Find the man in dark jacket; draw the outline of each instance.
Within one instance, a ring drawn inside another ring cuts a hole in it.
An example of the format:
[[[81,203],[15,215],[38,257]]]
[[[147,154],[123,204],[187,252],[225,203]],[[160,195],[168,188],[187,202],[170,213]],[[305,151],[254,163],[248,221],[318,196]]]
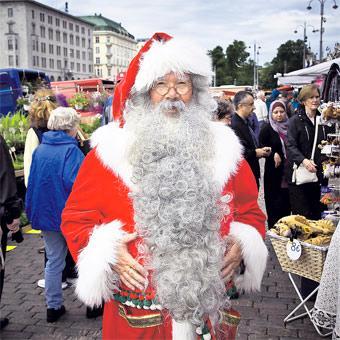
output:
[[[1,224],[0,233],[1,242],[0,259],[0,301],[3,288],[4,280],[4,262],[6,253],[7,237],[8,232],[11,231],[13,235],[22,237],[20,230],[20,216],[22,208],[22,202],[17,196],[17,192],[15,174],[8,147],[3,137],[0,134],[0,165],[1,163],[0,172],[0,220]],[[9,322],[7,318],[1,318],[0,323],[0,329],[4,328]]]
[[[260,170],[259,162],[259,158],[266,157],[270,155],[271,151],[270,147],[259,148],[257,139],[255,133],[250,126],[248,118],[251,115],[255,108],[254,105],[254,99],[251,93],[246,91],[239,91],[234,98],[234,105],[236,111],[232,118],[231,126],[240,140],[244,148],[243,154],[249,165],[255,177],[258,188],[259,188]]]

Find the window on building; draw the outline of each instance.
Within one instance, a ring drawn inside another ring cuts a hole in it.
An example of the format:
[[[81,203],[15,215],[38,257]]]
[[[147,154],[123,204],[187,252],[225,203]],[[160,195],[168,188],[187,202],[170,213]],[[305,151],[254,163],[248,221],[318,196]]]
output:
[[[68,28],[67,27],[67,23],[64,19],[62,23],[64,29]]]
[[[32,23],[32,35],[35,35],[36,33],[36,27],[35,23]]]
[[[86,46],[86,42],[85,38],[82,38],[82,47],[85,48]]]
[[[86,64],[82,64],[82,72],[84,72],[85,74],[86,70]]]
[[[17,54],[15,58],[16,60],[16,65],[18,68],[19,64],[19,57]]]
[[[35,18],[35,14],[34,10],[31,11],[32,17],[33,20]]]
[[[91,32],[89,28],[88,30],[88,36],[92,35],[91,34]]]
[[[64,60],[64,68],[66,69],[68,66],[68,62],[65,58]]]
[[[43,22],[45,21],[45,14],[44,13],[40,13],[40,21]]]
[[[57,69],[61,70],[61,60],[57,60]]]
[[[46,31],[44,26],[41,26],[40,29],[40,36],[43,38],[45,38],[45,31]]]
[[[56,52],[59,57],[61,54],[61,47],[59,46],[57,46],[57,48]]]
[[[108,76],[111,76],[111,68],[108,68],[107,72]]]
[[[85,28],[83,27],[81,27],[81,33],[84,34],[85,34]]]
[[[14,66],[14,59],[13,55],[9,55],[8,58],[8,65],[10,66]]]
[[[76,36],[76,46],[79,46],[80,44],[80,40],[79,36]]]
[[[89,51],[88,54],[88,60],[92,61],[93,60],[93,56],[92,51]]]
[[[91,39],[88,39],[88,48],[89,48],[93,47],[91,45]]]
[[[34,55],[32,58],[32,62],[33,66],[36,66],[36,59]]]
[[[33,39],[32,44],[32,50],[35,51],[35,42]]]
[[[79,25],[75,25],[75,31],[78,32],[79,32]]]
[[[55,18],[55,24],[58,28],[60,25],[60,19],[59,18]]]
[[[53,29],[49,28],[48,31],[48,38],[51,40],[53,40]]]
[[[76,58],[79,59],[80,59],[80,52],[78,49],[76,52]]]
[[[8,17],[13,17],[13,8],[8,8]]]
[[[18,50],[18,41],[16,37],[14,40],[15,46],[15,50]]]
[[[46,68],[46,59],[47,58],[43,57],[41,59],[41,66],[42,68]]]
[[[77,63],[77,72],[80,72],[80,63]]]
[[[36,42],[36,51],[39,51],[39,45],[38,40],[34,41]]]
[[[52,69],[54,69],[54,59],[50,58],[49,61],[49,67]]]
[[[95,52],[96,50],[96,54],[99,54],[100,52],[100,48],[101,47],[97,46]]]
[[[96,57],[96,64],[100,64],[100,58],[98,57]]]
[[[13,40],[12,39],[8,39],[8,50],[11,51],[14,49]]]
[[[68,49],[64,47],[63,49],[63,53],[64,57],[67,57],[68,55]]]
[[[73,71],[74,69],[74,62],[71,62],[70,65],[71,70]]]
[[[73,58],[74,58],[74,49],[70,49],[70,57]]]
[[[96,36],[95,39],[95,43],[99,43],[100,41],[99,40],[99,36]]]
[[[48,24],[52,24],[53,23],[53,19],[52,16],[48,15]]]
[[[67,43],[67,33],[64,32],[63,35],[63,42],[66,43]]]
[[[59,41],[60,41],[61,36],[60,31],[56,31],[56,40]]]
[[[74,43],[74,38],[73,34],[70,34],[70,38],[69,36],[70,40],[70,44],[73,45]]]
[[[41,42],[41,51],[42,53],[46,53],[46,43],[42,42]]]
[[[49,54],[54,54],[54,45],[53,44],[49,44]]]
[[[89,73],[90,73],[94,72],[92,70],[92,65],[88,65]]]
[[[69,25],[69,30],[73,31],[73,23],[70,22]]]
[[[84,50],[82,53],[82,60],[86,60],[86,53]]]
[[[14,23],[13,22],[9,22],[8,25],[8,33],[12,34],[13,32],[14,34]]]
[[[39,66],[39,58],[40,57],[36,56],[36,66]]]

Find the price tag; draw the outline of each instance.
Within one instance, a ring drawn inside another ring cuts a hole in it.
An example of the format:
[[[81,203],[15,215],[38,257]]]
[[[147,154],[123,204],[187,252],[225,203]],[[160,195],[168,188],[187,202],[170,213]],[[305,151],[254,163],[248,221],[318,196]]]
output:
[[[300,258],[302,251],[301,245],[299,241],[295,239],[292,241],[288,241],[286,247],[287,254],[290,259],[294,261],[298,260]]]

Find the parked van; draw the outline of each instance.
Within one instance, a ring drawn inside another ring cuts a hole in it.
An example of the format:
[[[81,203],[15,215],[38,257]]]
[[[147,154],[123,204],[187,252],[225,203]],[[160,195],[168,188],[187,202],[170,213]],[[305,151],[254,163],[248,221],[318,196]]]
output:
[[[23,69],[10,68],[6,69],[0,69],[0,116],[6,115],[11,112],[14,113],[17,109],[17,99],[23,96],[27,96],[31,94],[34,94],[36,90],[43,86],[50,87],[49,78],[45,74],[45,73],[37,70]]]

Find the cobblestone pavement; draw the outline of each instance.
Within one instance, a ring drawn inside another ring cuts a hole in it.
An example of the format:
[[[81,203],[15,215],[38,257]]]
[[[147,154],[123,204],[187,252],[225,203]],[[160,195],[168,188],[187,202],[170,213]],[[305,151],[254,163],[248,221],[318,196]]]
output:
[[[0,339],[99,339],[101,335],[101,318],[93,319],[86,319],[85,315],[86,309],[77,299],[72,288],[64,289],[65,305],[68,313],[56,323],[50,324],[46,323],[46,310],[43,290],[36,285],[37,280],[43,277],[43,254],[38,254],[37,249],[44,244],[39,235],[24,235],[25,240],[13,250],[7,253],[5,286],[2,299],[0,312],[2,317],[10,318],[10,323],[0,334]],[[298,320],[283,326],[283,319],[298,301],[289,280],[287,274],[282,272],[275,255],[269,243],[270,257],[262,288],[261,293],[250,295],[243,295],[237,300],[233,301],[234,306],[242,315],[242,320],[239,329],[238,340],[269,339],[281,340],[288,339],[319,339],[309,319]]]

